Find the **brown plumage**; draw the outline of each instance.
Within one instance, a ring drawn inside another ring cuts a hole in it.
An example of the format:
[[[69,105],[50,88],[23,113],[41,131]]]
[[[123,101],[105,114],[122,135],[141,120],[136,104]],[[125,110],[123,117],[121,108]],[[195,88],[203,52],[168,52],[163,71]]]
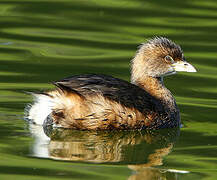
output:
[[[163,84],[163,76],[173,74],[177,71],[181,71],[196,72],[193,66],[186,62],[184,58],[183,53],[180,47],[168,39],[160,37],[152,39],[141,45],[132,62],[131,73],[131,83],[111,76],[94,74],[78,75],[72,76],[59,81],[53,82],[57,89],[52,91],[36,95],[37,99],[35,104],[30,108],[28,117],[37,123],[39,117],[38,113],[42,112],[39,107],[43,105],[44,98],[49,105],[48,110],[40,121],[45,125],[51,124],[60,127],[85,130],[96,129],[153,129],[175,127],[180,126],[180,115],[174,98],[170,92]]]

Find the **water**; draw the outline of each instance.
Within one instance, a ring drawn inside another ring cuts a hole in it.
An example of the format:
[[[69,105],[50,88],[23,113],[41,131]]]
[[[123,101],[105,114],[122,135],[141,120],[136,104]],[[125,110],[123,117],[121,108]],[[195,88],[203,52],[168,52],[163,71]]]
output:
[[[216,49],[217,29],[217,5],[215,1],[208,0],[188,1],[142,1],[88,0],[37,1],[33,0],[25,1],[9,0],[0,2],[0,131],[0,179],[112,179],[160,179],[217,179],[217,126],[216,122],[217,94],[217,57]],[[23,119],[24,107],[31,102],[31,96],[24,92],[53,88],[50,82],[73,74],[88,73],[100,73],[109,74],[129,81],[129,61],[134,55],[137,45],[141,43],[148,38],[160,35],[166,36],[181,45],[188,61],[197,68],[198,73],[181,73],[166,78],[166,85],[174,94],[181,112],[183,127],[180,131],[164,130],[150,133],[146,132],[88,132],[70,131],[60,132],[56,131],[50,134],[51,140],[46,137],[40,126],[29,126]]]

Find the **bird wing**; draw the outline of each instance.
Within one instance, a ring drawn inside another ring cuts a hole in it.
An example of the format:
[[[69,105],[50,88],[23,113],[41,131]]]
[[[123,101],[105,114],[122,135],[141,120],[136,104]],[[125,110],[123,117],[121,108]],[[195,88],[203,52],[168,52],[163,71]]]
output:
[[[153,109],[153,97],[143,89],[139,87],[124,80],[123,80],[106,75],[92,74],[87,74],[83,75],[77,75],[69,77],[53,83],[56,86],[61,89],[63,89],[69,92],[74,92],[84,97],[87,95],[95,95],[100,94],[104,96],[104,97],[117,102],[127,107],[134,108],[138,109],[141,112],[148,109],[150,110]]]

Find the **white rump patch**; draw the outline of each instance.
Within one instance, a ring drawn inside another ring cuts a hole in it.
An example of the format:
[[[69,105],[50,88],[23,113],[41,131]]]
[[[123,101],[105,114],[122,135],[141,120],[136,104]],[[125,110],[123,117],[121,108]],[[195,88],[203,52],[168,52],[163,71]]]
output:
[[[29,109],[29,112],[27,112],[27,118],[33,121],[33,123],[41,125],[43,125],[44,120],[45,120],[50,113],[51,113],[54,106],[54,103],[53,98],[43,94],[35,94],[33,93],[34,98],[34,102]]]

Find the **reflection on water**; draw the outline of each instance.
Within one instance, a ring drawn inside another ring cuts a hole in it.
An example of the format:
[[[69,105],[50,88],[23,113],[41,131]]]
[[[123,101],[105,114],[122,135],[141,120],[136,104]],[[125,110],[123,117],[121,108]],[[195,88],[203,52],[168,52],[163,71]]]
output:
[[[50,158],[65,160],[76,161],[84,161],[100,163],[111,163],[138,164],[145,163],[149,166],[161,165],[162,157],[168,154],[171,150],[176,137],[178,133],[177,129],[173,129],[172,131],[155,132],[137,131],[76,131],[60,129],[55,129],[49,135],[51,139],[48,148],[49,148]]]
[[[34,125],[32,124],[28,127],[30,127],[30,131],[32,134],[34,138],[34,143],[32,147],[31,148],[31,154],[34,156],[42,158],[49,158],[48,143],[49,145],[50,139],[46,134],[45,134],[42,126]]]
[[[130,180],[140,180],[145,178],[145,180],[159,180],[163,179],[168,180],[177,180],[179,179],[179,175],[189,173],[188,171],[181,171],[166,169],[161,169],[148,167],[148,168],[142,165],[129,165],[128,167],[133,170],[137,172],[136,173],[132,175],[127,179]]]
[[[137,172],[128,178],[131,179],[137,179],[144,176],[148,179],[156,179],[160,177],[171,177],[174,179],[176,173],[187,173],[185,171],[164,170],[152,167],[158,166],[163,164],[163,157],[170,153],[176,140],[179,135],[179,129],[167,129],[155,131],[82,131],[66,129],[43,129],[43,127],[31,124],[30,129],[35,139],[32,149],[32,155],[38,157],[45,158],[49,158],[57,160],[87,162],[96,163],[123,164],[127,164],[129,169]]]

